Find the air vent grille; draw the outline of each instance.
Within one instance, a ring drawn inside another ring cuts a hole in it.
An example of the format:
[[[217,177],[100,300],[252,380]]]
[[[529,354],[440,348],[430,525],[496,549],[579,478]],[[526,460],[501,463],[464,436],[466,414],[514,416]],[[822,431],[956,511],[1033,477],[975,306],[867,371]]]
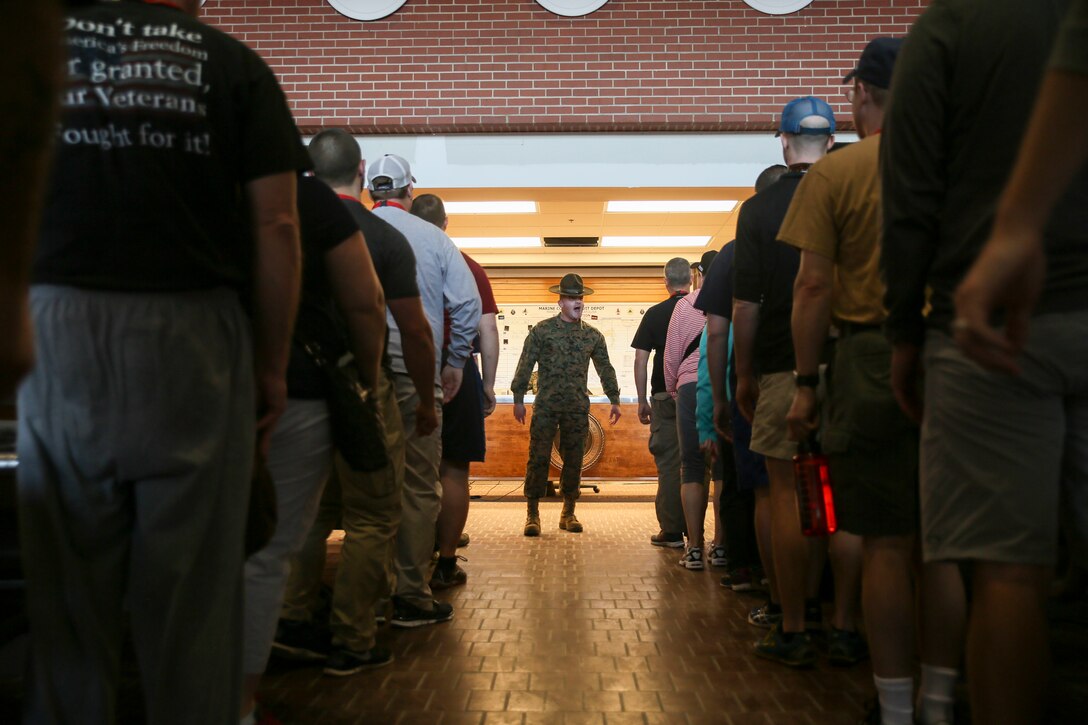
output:
[[[545,247],[595,247],[599,246],[599,237],[553,237],[545,236],[543,239]]]

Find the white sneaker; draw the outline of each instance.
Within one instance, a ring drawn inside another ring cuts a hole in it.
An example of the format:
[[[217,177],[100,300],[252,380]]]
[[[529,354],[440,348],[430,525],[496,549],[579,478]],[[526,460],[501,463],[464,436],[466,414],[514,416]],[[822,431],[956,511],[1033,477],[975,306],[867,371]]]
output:
[[[725,547],[721,545],[716,545],[711,548],[707,557],[711,566],[718,567],[728,567],[729,564]]]
[[[687,548],[684,556],[679,561],[680,565],[690,570],[701,570],[705,567],[701,548],[694,547]]]

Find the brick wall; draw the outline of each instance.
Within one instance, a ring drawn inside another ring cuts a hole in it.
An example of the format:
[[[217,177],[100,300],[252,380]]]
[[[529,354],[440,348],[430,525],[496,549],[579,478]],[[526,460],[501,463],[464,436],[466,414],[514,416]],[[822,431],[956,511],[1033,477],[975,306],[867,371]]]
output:
[[[787,16],[765,16],[738,0],[612,0],[592,15],[573,19],[554,15],[532,0],[410,0],[391,17],[364,23],[340,15],[324,0],[207,0],[202,17],[249,44],[269,62],[285,88],[300,127],[308,134],[329,126],[345,126],[357,133],[456,133],[612,131],[762,131],[772,127],[776,114],[791,97],[812,93],[829,99],[845,119],[850,116],[839,81],[871,36],[904,34],[929,0],[816,0],[803,11]]]

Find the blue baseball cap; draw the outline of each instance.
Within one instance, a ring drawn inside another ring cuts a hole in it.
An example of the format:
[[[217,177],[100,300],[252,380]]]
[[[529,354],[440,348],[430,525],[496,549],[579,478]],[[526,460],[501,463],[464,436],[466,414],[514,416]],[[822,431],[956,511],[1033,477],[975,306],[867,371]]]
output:
[[[783,133],[810,135],[834,135],[836,126],[834,116],[831,106],[822,99],[810,96],[795,99],[786,104],[781,115],[777,136]],[[802,120],[815,116],[825,119],[829,125],[821,127],[802,127]]]

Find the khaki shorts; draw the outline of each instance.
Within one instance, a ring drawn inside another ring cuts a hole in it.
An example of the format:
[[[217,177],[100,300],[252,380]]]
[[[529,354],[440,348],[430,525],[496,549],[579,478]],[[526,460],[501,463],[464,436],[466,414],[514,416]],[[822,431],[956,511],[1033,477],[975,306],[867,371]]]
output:
[[[759,388],[759,396],[753,418],[750,450],[768,457],[783,460],[790,460],[797,454],[798,442],[789,440],[786,422],[786,417],[791,407],[796,388],[793,372],[779,372],[761,375],[758,382]],[[820,366],[821,381],[817,391],[818,400],[823,400],[825,393],[823,374],[825,366]]]
[[[1038,315],[1031,320],[1029,339],[1021,358],[1022,374],[1014,376],[987,372],[966,358],[945,332],[929,331],[924,351],[925,377],[925,417],[922,430],[921,499],[923,555],[927,561],[968,559],[1049,566],[1056,562],[1059,494],[1063,479],[1074,499],[1088,488],[1088,364],[1088,311]],[[1083,532],[1088,522],[1076,522]]]

